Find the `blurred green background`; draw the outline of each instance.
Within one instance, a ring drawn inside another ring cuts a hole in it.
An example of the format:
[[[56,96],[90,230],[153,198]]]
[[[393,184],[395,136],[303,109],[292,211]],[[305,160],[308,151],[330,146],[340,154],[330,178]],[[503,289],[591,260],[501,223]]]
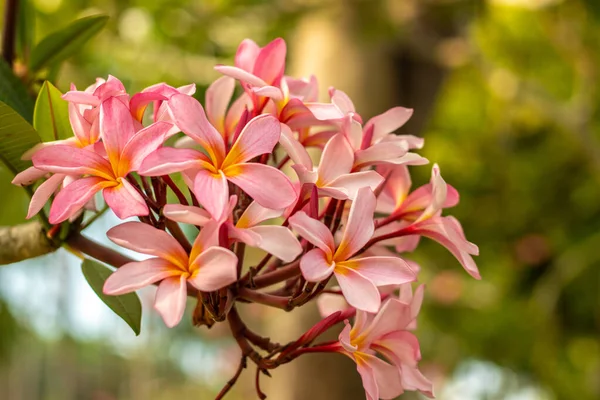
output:
[[[435,381],[438,399],[600,399],[600,130],[600,2],[596,0],[201,0],[118,1],[114,0],[32,0],[35,40],[82,16],[103,13],[111,17],[107,27],[55,75],[60,89],[65,91],[71,81],[81,88],[110,73],[120,78],[131,92],[163,80],[175,86],[195,82],[201,93],[218,75],[212,68],[217,63],[231,64],[237,44],[247,36],[262,45],[280,35],[288,41],[289,74],[299,75],[317,74],[324,101],[328,85],[348,92],[365,118],[396,105],[415,108],[415,116],[401,131],[426,137],[423,155],[440,165],[444,178],[461,192],[461,204],[450,212],[462,221],[467,237],[480,246],[481,256],[476,259],[484,280],[474,282],[442,247],[425,241],[412,256],[423,265],[420,280],[428,286],[418,332],[423,352],[422,371]],[[12,400],[211,399],[231,376],[238,360],[235,345],[227,339],[226,328],[194,329],[188,323],[169,331],[148,311],[138,339],[95,298],[70,255],[62,251],[38,259],[0,268],[0,399]],[[269,398],[280,400],[309,398],[298,393],[312,386],[312,400],[365,398],[359,390],[353,398],[332,384],[314,382],[301,369],[284,371],[294,375],[291,386],[270,388]],[[23,223],[28,201],[21,189],[10,187],[8,173],[2,172],[0,225]],[[248,308],[265,332],[277,341],[282,315]],[[254,398],[250,377],[231,393],[230,399]],[[89,233],[99,239],[116,218],[108,215]],[[413,167],[414,184],[425,183],[431,170],[427,167]],[[151,310],[152,290],[142,293],[145,309]],[[351,366],[341,382],[359,380]],[[317,358],[308,358],[320,375],[325,376]],[[401,398],[418,398],[410,393]]]

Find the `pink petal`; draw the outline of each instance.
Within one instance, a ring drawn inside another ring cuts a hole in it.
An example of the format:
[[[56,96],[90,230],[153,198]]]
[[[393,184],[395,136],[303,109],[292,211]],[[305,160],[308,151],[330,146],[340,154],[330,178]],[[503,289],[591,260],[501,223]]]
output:
[[[192,246],[192,249],[189,256],[189,264],[191,265],[196,263],[196,259],[202,252],[211,247],[219,245],[219,231],[222,224],[220,221],[211,220],[203,226],[196,238]]]
[[[355,113],[356,111],[353,103],[349,96],[344,92],[340,90],[333,89],[332,91],[330,88],[331,100],[333,104],[334,104],[342,111],[344,115],[351,113]]]
[[[353,118],[354,114],[351,113],[343,118],[342,127],[342,131],[349,142],[354,151],[360,150],[362,144],[363,138],[363,129],[360,123]],[[355,159],[355,164],[359,164],[358,163]]]
[[[152,258],[146,260],[127,263],[119,268],[109,276],[104,285],[103,290],[104,294],[111,295],[120,295],[132,292],[164,279],[172,276],[181,275],[181,270],[173,266],[168,261],[158,258]]]
[[[230,250],[220,247],[210,247],[199,255],[190,267],[192,275],[189,279],[190,283],[200,291],[208,292],[220,289],[236,281],[237,279],[237,266],[238,260],[235,254]]]
[[[319,310],[320,315],[324,318],[334,313],[339,311],[343,311],[349,308],[349,306],[345,299],[341,295],[337,294],[327,293],[323,293],[318,296],[317,301],[317,306]]]
[[[187,292],[186,277],[184,273],[178,277],[167,278],[162,281],[157,290],[155,300],[154,307],[161,316],[166,326],[171,328],[177,325],[182,319],[185,309],[187,297]]]
[[[313,166],[312,161],[308,153],[304,147],[299,141],[295,139],[291,130],[287,125],[281,123],[281,134],[279,142],[294,163],[304,166],[307,170],[312,170]]]
[[[415,233],[431,238],[444,246],[455,256],[468,273],[476,279],[481,279],[478,269],[473,259],[470,254],[478,255],[478,251],[477,246],[467,241],[454,225],[453,221],[446,219],[450,217],[432,217],[415,225]]]
[[[261,240],[260,236],[256,233],[251,231],[248,229],[238,228],[234,226],[228,225],[228,233],[229,239],[240,242],[242,242],[251,247],[258,247]]]
[[[276,87],[272,86],[265,86],[263,87],[255,87],[251,89],[253,93],[258,96],[270,98],[276,101],[280,101],[284,99],[284,95],[280,89]]]
[[[100,105],[100,99],[91,93],[82,92],[82,91],[71,90],[65,93],[62,97],[66,101],[77,104],[84,104],[89,105],[96,106]]]
[[[387,134],[395,131],[406,123],[411,117],[413,113],[412,109],[400,107],[395,107],[381,114],[370,119],[365,125],[365,130],[372,125],[374,125],[373,141],[376,141]]]
[[[396,140],[401,140],[407,143],[409,149],[422,149],[424,145],[424,139],[413,135],[397,135],[393,134],[395,135],[387,136],[391,139]]]
[[[42,148],[35,153],[32,159],[35,167],[41,170],[57,173],[72,175],[82,175],[87,174],[102,177],[108,180],[112,180],[113,176],[112,169],[109,163],[99,155],[92,151],[65,145],[56,145]]]
[[[382,195],[384,193],[391,198],[396,206],[402,204],[408,193],[412,184],[411,178],[408,169],[405,165],[401,165],[397,166],[388,164],[377,165],[376,171],[382,176],[385,177],[386,181],[382,191]]]
[[[91,124],[83,116],[80,112],[78,106],[73,103],[68,104],[69,119],[71,126],[77,140],[81,143],[85,145],[93,144],[97,141],[98,137],[91,137]]]
[[[394,159],[390,159],[384,160],[384,162],[396,165],[409,165],[414,166],[425,165],[429,163],[429,160],[415,153],[408,152],[404,156]]]
[[[105,187],[107,182],[103,179],[96,177],[87,177],[75,181],[62,189],[56,196],[51,207],[49,217],[49,222],[53,224],[57,224],[68,219],[80,210],[87,202],[96,193]]]
[[[381,303],[380,294],[376,286],[367,278],[355,270],[347,268],[337,265],[334,272],[340,287],[345,298],[350,305],[358,309],[373,313],[378,311]]]
[[[358,167],[363,167],[371,165],[381,164],[390,160],[397,160],[404,156],[408,151],[408,149],[403,142],[398,143],[392,142],[384,142],[380,143],[377,143],[366,149],[357,151],[355,157],[354,165]]]
[[[330,256],[335,248],[334,239],[332,233],[324,224],[317,220],[309,217],[304,211],[299,211],[289,218],[289,224],[299,235],[323,251]]]
[[[336,251],[334,258],[337,260],[346,260],[363,247],[373,235],[374,231],[374,226],[373,215],[376,203],[375,197],[370,188],[361,188],[351,206],[347,223],[340,243]]]
[[[288,228],[282,226],[268,225],[258,226],[247,229],[261,236],[260,237],[260,241],[257,246],[261,249],[286,262],[294,261],[298,255],[302,254],[302,247],[296,237]]]
[[[144,91],[135,94],[130,100],[130,107],[131,113],[137,120],[141,122],[143,118],[144,113],[146,109],[149,104],[155,101],[163,101],[168,99],[165,95],[161,94],[158,89],[158,85],[165,86],[164,84],[160,84],[144,89]]]
[[[26,186],[30,185],[36,181],[46,176],[47,172],[36,168],[32,166],[17,174],[13,179],[11,183],[18,186]]]
[[[102,103],[100,107],[100,113],[99,120],[102,139],[107,152],[110,163],[115,166],[117,165],[121,154],[126,144],[135,133],[133,118],[127,106],[122,101],[115,97],[111,97]]]
[[[400,371],[396,366],[389,364],[373,355],[367,354],[361,354],[361,357],[371,370],[376,384],[378,388],[378,398],[383,399],[393,399],[404,392],[401,381]]]
[[[347,320],[343,322],[345,323],[345,325],[342,331],[338,336],[338,340],[345,350],[351,353],[355,352],[358,348],[358,347],[352,344],[351,341],[351,327]],[[337,296],[335,297],[339,297],[341,296]],[[320,295],[319,300],[321,297]]]
[[[347,199],[354,200],[357,196],[360,189],[367,188],[374,192],[383,181],[383,177],[376,172],[371,170],[368,171],[356,172],[342,175],[332,181],[325,187],[322,189],[332,189],[344,193],[345,197],[339,199]]]
[[[120,185],[106,188],[103,191],[103,197],[106,203],[117,216],[119,219],[125,219],[134,216],[143,216],[148,215],[149,211],[145,201],[138,191],[125,179],[122,179]]]
[[[419,342],[415,335],[409,332],[402,330],[396,330],[386,334],[377,339],[374,344],[378,351],[382,352],[388,359],[399,367],[405,365],[416,368],[418,362],[421,358]]]
[[[163,209],[163,215],[167,218],[174,221],[193,225],[202,226],[208,222],[211,218],[210,214],[205,210],[198,207],[175,204],[167,204]]]
[[[247,93],[242,93],[231,105],[227,113],[225,120],[225,133],[229,134],[233,133],[235,129],[240,117],[243,113],[245,109],[250,109],[252,106],[252,101]]]
[[[235,55],[235,66],[247,71],[252,71],[257,57],[260,51],[260,47],[256,43],[250,39],[244,39],[239,45]]]
[[[207,90],[205,95],[206,101],[206,111],[207,117],[210,122],[219,132],[224,133],[225,131],[225,119],[227,108],[232,97],[235,87],[235,80],[224,75],[212,83]]]
[[[260,50],[256,58],[252,72],[270,85],[278,85],[284,73],[286,53],[286,42],[281,38],[276,38]]]
[[[361,334],[364,338],[365,342],[370,343],[377,341],[384,336],[392,332],[404,330],[412,320],[411,307],[395,298],[388,298],[383,304],[380,310],[370,324]]]
[[[275,210],[264,207],[254,201],[248,206],[244,212],[239,218],[236,224],[236,227],[241,228],[249,228],[254,226],[262,222],[270,219],[277,218],[283,215],[283,210]]]
[[[130,172],[138,170],[147,156],[155,152],[162,145],[169,130],[173,125],[166,122],[159,121],[137,132],[126,144],[121,155],[119,165],[118,176],[124,177]]]
[[[434,399],[433,383],[423,375],[416,367],[414,368],[406,365],[402,365],[401,371],[402,381],[402,385],[408,390],[418,390],[426,396]]]
[[[281,131],[279,120],[269,115],[259,115],[251,120],[243,129],[238,138],[227,155],[223,164],[222,168],[246,162],[260,155],[271,152],[279,140]]]
[[[338,120],[344,117],[345,115],[338,107],[333,104],[325,103],[305,103],[305,105],[317,120],[324,121]]]
[[[29,219],[38,213],[42,209],[49,199],[51,195],[55,193],[56,191],[61,185],[65,179],[65,174],[54,174],[37,188],[32,197],[29,205],[28,212],[26,218]]]
[[[437,213],[443,206],[446,200],[447,196],[447,187],[446,183],[440,175],[439,166],[435,163],[432,169],[431,182],[430,180],[431,188],[431,192],[430,201],[427,207],[421,215],[417,220],[417,222],[430,217]]]
[[[243,163],[229,167],[223,171],[230,182],[231,182],[239,187],[261,205],[267,208],[276,209],[284,209],[296,201],[297,196],[293,186],[289,179],[285,174],[273,167],[256,163]]]
[[[157,150],[146,157],[139,168],[139,174],[145,176],[157,176],[166,175],[192,168],[201,168],[201,162],[207,158],[201,152],[191,149],[177,149],[169,147],[164,147]]]
[[[337,134],[328,141],[323,151],[318,169],[319,180],[320,184],[317,186],[323,186],[327,185],[341,175],[349,173],[352,168],[354,156],[353,151],[343,134]]]
[[[372,369],[368,364],[366,360],[363,361],[362,357],[355,356],[357,365],[357,370],[360,375],[362,380],[362,384],[365,390],[366,400],[379,400],[379,389]],[[369,356],[364,353],[360,353],[360,356]]]
[[[226,66],[218,65],[213,68],[224,75],[231,77],[244,83],[248,84],[252,86],[258,87],[269,86],[266,82],[257,76],[251,73],[239,68],[230,66]]]
[[[387,285],[396,285],[415,281],[417,277],[416,273],[407,262],[398,257],[366,257],[347,261],[339,264],[358,271],[364,276],[373,282],[376,286]]]
[[[177,265],[184,271],[188,261],[188,256],[179,243],[169,234],[163,231],[140,222],[125,222],[110,229],[107,233],[107,237],[112,241],[122,247],[141,253],[155,256],[168,261],[172,264]]]
[[[194,192],[199,202],[210,214],[216,221],[222,222],[227,219],[229,196],[228,182],[223,172],[219,171],[218,175],[201,169],[196,175],[194,181]]]
[[[189,96],[182,94],[174,94],[169,101],[168,106],[174,122],[186,135],[191,137],[203,147],[215,164],[221,163],[225,154],[225,145],[221,134],[210,124],[200,103],[195,99]]]
[[[309,251],[301,258],[300,267],[302,274],[307,281],[312,282],[319,282],[329,277],[333,272],[336,264],[332,262],[328,262],[326,253],[322,250],[317,248]]]

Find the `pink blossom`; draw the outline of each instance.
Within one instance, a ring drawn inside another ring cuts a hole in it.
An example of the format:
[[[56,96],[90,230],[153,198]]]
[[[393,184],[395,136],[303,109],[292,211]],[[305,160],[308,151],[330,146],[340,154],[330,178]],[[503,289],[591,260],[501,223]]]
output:
[[[248,206],[235,224],[233,220],[232,211],[237,202],[237,196],[231,196],[229,206],[223,209],[222,215],[212,215],[206,210],[199,207],[171,204],[165,206],[163,213],[169,219],[179,222],[202,226],[211,221],[226,225],[229,239],[245,243],[250,246],[259,248],[286,262],[291,262],[302,252],[302,248],[297,239],[287,227],[275,225],[259,225],[264,221],[282,216],[282,210],[271,210],[263,207],[255,201]],[[215,203],[224,199],[214,199]]]
[[[346,355],[356,362],[358,371],[361,376],[365,390],[367,400],[391,399],[401,394],[405,390],[418,390],[429,397],[433,397],[433,390],[431,382],[418,370],[417,364],[421,357],[419,344],[417,338],[407,330],[416,318],[415,309],[417,313],[419,308],[390,297],[382,306],[380,311],[374,316],[358,309],[353,327],[347,321],[344,329],[339,336],[339,352]],[[378,352],[384,359],[377,357]]]
[[[57,174],[85,176],[75,180],[60,191],[54,200],[50,211],[49,220],[54,224],[64,221],[79,211],[97,192],[102,191],[105,201],[119,218],[147,215],[149,211],[144,199],[125,178],[130,172],[138,170],[144,158],[162,145],[165,135],[172,125],[165,122],[159,122],[136,132],[130,112],[126,105],[118,99],[114,97],[104,101],[100,107],[100,128],[103,140],[101,149],[105,151],[108,159],[88,148],[83,149],[64,145],[57,145],[44,148],[35,153],[33,157],[34,166],[38,169]]]
[[[410,282],[416,280],[416,274],[406,262],[398,257],[369,257],[353,258],[372,237],[374,230],[373,214],[375,207],[375,196],[369,188],[361,188],[352,204],[349,217],[340,243],[336,246],[331,232],[323,223],[311,218],[304,212],[298,212],[289,219],[291,227],[308,241],[316,247],[305,254],[301,259],[300,268],[305,279],[310,282],[317,282],[326,279],[333,273],[336,277],[344,296],[350,305],[358,309],[374,312],[378,310],[381,303],[380,295],[377,286]]]
[[[314,167],[311,159],[303,146],[296,140],[288,129],[283,128],[280,143],[286,150],[295,164],[293,167],[299,177],[301,185],[307,183],[316,185],[320,196],[326,196],[338,199],[354,199],[359,189],[363,187],[368,187],[374,190],[383,182],[383,177],[373,170],[354,172],[352,168],[354,159],[352,150],[348,142],[342,134],[337,134],[330,139],[325,146],[318,167]]]
[[[156,295],[154,306],[169,328],[178,324],[182,318],[185,309],[187,294],[187,282],[200,291],[208,292],[220,289],[236,281],[237,277],[237,256],[229,250],[218,246],[218,238],[215,231],[216,224],[205,226],[197,237],[189,255],[173,237],[165,232],[139,222],[127,222],[110,229],[107,233],[108,238],[122,247],[155,257],[142,261],[131,262],[122,266],[106,280],[103,290],[107,295],[118,295],[132,292],[160,281]]]
[[[148,176],[159,176],[181,171],[195,174],[193,189],[198,197],[209,196],[200,200],[207,206],[212,203],[212,198],[228,198],[228,181],[238,186],[262,206],[272,209],[283,209],[296,201],[296,194],[290,181],[282,172],[270,166],[248,162],[258,156],[272,151],[280,136],[279,122],[273,117],[266,115],[255,117],[244,128],[228,152],[223,137],[209,122],[200,103],[186,95],[178,94],[171,97],[169,104],[169,109],[177,126],[187,135],[199,144],[206,153],[191,149],[180,149],[164,147],[150,155],[143,163],[139,173]],[[209,210],[212,214],[221,214],[216,210]]]
[[[477,279],[482,278],[471,255],[478,255],[478,247],[467,241],[459,221],[450,216],[441,217],[441,209],[456,205],[459,199],[457,191],[444,181],[436,163],[432,170],[432,175],[430,183],[419,188],[407,196],[411,184],[409,175],[405,167],[392,167],[388,174],[380,165],[379,170],[387,175],[388,179],[381,194],[377,209],[391,211],[391,216],[385,219],[390,221],[402,219],[402,222],[393,222],[384,230],[379,228],[377,233],[383,235],[386,231],[397,238],[380,243],[396,245],[398,251],[412,251],[417,246],[420,236],[431,238],[444,246],[454,255],[469,274]]]

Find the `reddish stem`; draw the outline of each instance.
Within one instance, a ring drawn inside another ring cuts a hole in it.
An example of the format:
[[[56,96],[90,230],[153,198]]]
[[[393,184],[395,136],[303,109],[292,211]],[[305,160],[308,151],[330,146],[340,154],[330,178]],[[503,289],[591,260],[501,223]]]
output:
[[[180,204],[185,205],[189,205],[189,204],[185,196],[181,191],[179,188],[172,179],[167,175],[165,175],[161,177],[165,183],[166,183],[176,196],[177,197]],[[193,195],[192,198],[194,197]]]

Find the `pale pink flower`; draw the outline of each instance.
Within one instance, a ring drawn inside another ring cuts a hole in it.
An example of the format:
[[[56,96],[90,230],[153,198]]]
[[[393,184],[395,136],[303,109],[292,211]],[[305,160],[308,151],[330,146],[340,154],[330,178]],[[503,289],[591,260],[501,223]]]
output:
[[[317,220],[310,218],[305,212],[298,212],[289,219],[292,228],[308,241],[317,247],[302,256],[300,264],[301,271],[305,279],[310,282],[319,282],[334,274],[348,303],[358,309],[374,312],[378,310],[381,303],[380,294],[376,286],[407,283],[416,280],[416,274],[406,262],[398,257],[370,257],[352,258],[372,237],[374,230],[373,214],[375,207],[375,196],[369,188],[362,188],[353,202],[350,211],[350,215],[340,243],[336,246],[331,232],[324,224]]]
[[[221,213],[210,208],[214,198],[228,198],[228,181],[238,186],[262,206],[272,209],[283,209],[296,201],[296,194],[291,183],[285,174],[273,167],[258,163],[249,163],[253,158],[272,151],[280,136],[280,125],[276,119],[267,115],[258,116],[248,122],[228,152],[223,137],[209,122],[200,103],[189,96],[178,94],[170,98],[169,107],[173,120],[181,130],[199,144],[206,153],[192,149],[182,149],[163,147],[149,156],[142,165],[140,174],[148,176],[159,176],[181,171],[195,174],[193,189],[195,193],[212,214],[217,215]]]
[[[235,58],[235,66],[216,66],[215,69],[225,75],[240,81],[255,111],[260,112],[266,111],[275,115],[282,122],[287,124],[293,129],[297,129],[307,127],[323,121],[342,118],[344,114],[333,104],[316,103],[318,90],[316,79],[312,76],[308,79],[296,79],[284,76],[286,52],[286,42],[279,37],[262,48],[250,39],[245,39],[238,48]]]
[[[282,210],[272,210],[263,207],[255,201],[250,204],[234,225],[232,211],[236,204],[237,196],[231,196],[229,206],[223,209],[222,215],[212,215],[206,210],[198,207],[172,204],[165,205],[162,213],[168,218],[178,222],[202,226],[211,221],[226,225],[229,239],[246,243],[250,246],[259,248],[286,262],[292,262],[302,251],[302,247],[296,237],[287,227],[275,225],[260,225],[261,223],[270,219],[277,218],[283,214]],[[214,199],[215,203],[224,200]]]
[[[167,108],[169,98],[176,94],[182,94],[192,96],[196,90],[195,84],[191,84],[176,88],[164,83],[159,83],[146,88],[132,97],[129,103],[132,116],[141,124],[147,106],[152,103],[153,107],[152,122],[163,121],[173,123]],[[180,130],[174,125],[168,136],[176,133]]]
[[[39,150],[33,157],[34,166],[38,169],[53,173],[79,176],[84,175],[63,188],[54,199],[50,212],[49,221],[54,224],[64,221],[79,211],[98,191],[102,191],[105,201],[119,218],[147,215],[149,211],[143,198],[125,178],[131,171],[137,171],[145,157],[162,145],[165,135],[172,125],[165,122],[158,122],[136,133],[132,117],[126,105],[117,98],[113,97],[103,102],[100,108],[100,128],[103,139],[101,149],[106,152],[107,159],[92,150],[63,145],[50,146]]]
[[[441,209],[456,205],[459,200],[458,192],[444,181],[436,163],[432,170],[432,175],[430,183],[419,188],[407,196],[411,183],[407,170],[403,166],[389,168],[386,172],[387,167],[381,166],[377,170],[389,177],[381,193],[377,208],[381,211],[391,212],[389,220],[400,219],[400,222],[393,222],[383,228],[377,230],[378,235],[396,232],[402,233],[396,238],[380,242],[380,245],[395,245],[398,252],[414,250],[418,244],[420,235],[431,238],[444,246],[454,255],[469,274],[477,279],[482,278],[471,255],[478,255],[478,247],[474,244],[467,241],[460,223],[452,216],[441,217]]]
[[[358,190],[363,187],[368,187],[374,190],[383,182],[383,177],[373,170],[353,172],[354,155],[348,142],[342,134],[337,134],[328,141],[322,153],[319,165],[315,168],[310,157],[303,146],[294,138],[291,132],[282,125],[282,133],[280,142],[295,164],[292,168],[296,171],[302,185],[307,183],[316,185],[320,196],[325,196],[343,200],[355,198]]]
[[[187,282],[202,292],[211,292],[222,288],[236,281],[237,277],[237,256],[229,250],[218,246],[218,236],[215,230],[216,224],[208,225],[203,228],[195,240],[189,256],[177,241],[167,233],[140,222],[127,222],[111,229],[106,233],[110,240],[125,248],[155,257],[141,261],[131,262],[122,266],[106,280],[103,290],[107,295],[118,295],[132,292],[160,281],[156,295],[154,306],[168,327],[173,327],[181,321],[185,308],[187,296]]]
[[[418,307],[403,302],[392,297],[385,301],[377,315],[369,314],[358,309],[353,327],[347,321],[344,329],[339,336],[340,347],[338,351],[355,361],[365,389],[367,400],[388,399],[395,398],[406,390],[418,390],[429,397],[433,397],[433,390],[431,382],[418,370],[417,364],[421,357],[419,345],[417,338],[407,330],[416,318],[415,309],[418,314]],[[384,359],[377,357],[378,352]]]

